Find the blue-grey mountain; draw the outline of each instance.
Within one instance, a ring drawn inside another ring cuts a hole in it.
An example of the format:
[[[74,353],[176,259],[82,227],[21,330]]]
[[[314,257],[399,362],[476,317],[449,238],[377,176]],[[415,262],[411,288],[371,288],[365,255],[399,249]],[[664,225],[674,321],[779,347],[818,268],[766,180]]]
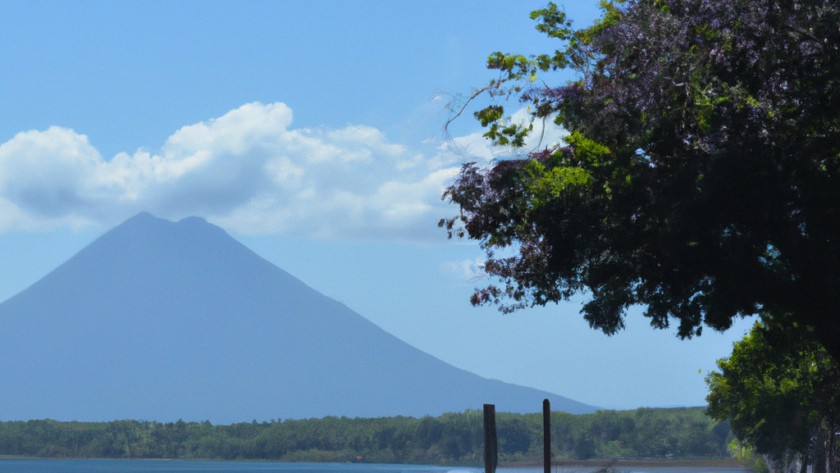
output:
[[[419,416],[481,407],[482,403],[495,403],[499,411],[532,412],[540,410],[542,398],[550,398],[554,409],[576,413],[593,412],[594,408],[554,394],[484,378],[451,366],[397,339],[342,304],[323,295],[249,250],[221,229],[195,217],[174,223],[142,213],[117,226],[26,290],[0,304],[0,420],[46,419],[94,421],[128,418],[165,421],[206,419],[215,423],[326,416]]]

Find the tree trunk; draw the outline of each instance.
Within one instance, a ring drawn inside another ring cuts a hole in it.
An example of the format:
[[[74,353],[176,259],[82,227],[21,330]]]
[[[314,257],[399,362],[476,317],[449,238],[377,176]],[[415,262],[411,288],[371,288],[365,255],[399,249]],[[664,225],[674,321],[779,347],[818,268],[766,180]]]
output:
[[[827,448],[826,435],[826,428],[821,425],[817,430],[817,433],[814,439],[813,454],[813,469],[812,473],[826,473]]]

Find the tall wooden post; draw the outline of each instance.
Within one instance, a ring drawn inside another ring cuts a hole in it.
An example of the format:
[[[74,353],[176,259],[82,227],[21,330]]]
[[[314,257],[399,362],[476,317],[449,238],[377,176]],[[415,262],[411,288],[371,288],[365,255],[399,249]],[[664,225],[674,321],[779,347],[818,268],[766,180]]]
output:
[[[548,399],[544,399],[543,404],[543,413],[544,435],[544,473],[551,473],[551,444],[550,421],[550,403]]]
[[[484,404],[484,455],[485,473],[495,473],[498,461],[497,439],[495,417],[495,406],[491,404]]]

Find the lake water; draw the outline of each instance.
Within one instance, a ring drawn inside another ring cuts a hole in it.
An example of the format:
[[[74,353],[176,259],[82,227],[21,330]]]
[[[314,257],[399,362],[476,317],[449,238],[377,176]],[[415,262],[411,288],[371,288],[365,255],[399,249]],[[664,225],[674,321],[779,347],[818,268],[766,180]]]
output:
[[[419,465],[388,465],[366,464],[315,463],[245,462],[186,461],[148,460],[61,460],[39,459],[0,459],[0,473],[483,473],[483,468],[427,466]],[[623,473],[744,473],[744,469],[732,467],[619,467],[616,471]],[[552,473],[592,473],[599,469],[595,467],[553,467]],[[497,473],[542,473],[542,467],[523,467],[521,468],[498,468]]]

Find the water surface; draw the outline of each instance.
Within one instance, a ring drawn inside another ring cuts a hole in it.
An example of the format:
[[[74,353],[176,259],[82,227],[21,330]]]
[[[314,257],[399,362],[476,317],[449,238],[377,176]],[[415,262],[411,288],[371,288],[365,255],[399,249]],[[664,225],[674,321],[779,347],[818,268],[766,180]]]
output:
[[[419,465],[401,465],[322,463],[248,462],[161,460],[111,460],[101,459],[87,460],[79,459],[67,460],[45,459],[0,459],[0,472],[5,473],[483,473],[483,468],[433,466]],[[743,469],[735,467],[637,467],[619,467],[614,470],[619,473],[744,473]],[[576,466],[552,467],[552,473],[595,473],[600,467]],[[507,467],[498,469],[497,473],[542,473],[542,467]]]

